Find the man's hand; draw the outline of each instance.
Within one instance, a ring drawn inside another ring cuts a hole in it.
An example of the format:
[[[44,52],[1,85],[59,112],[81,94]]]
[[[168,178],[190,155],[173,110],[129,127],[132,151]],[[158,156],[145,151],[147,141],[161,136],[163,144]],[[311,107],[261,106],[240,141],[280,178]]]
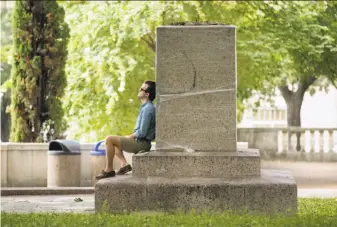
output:
[[[133,134],[125,136],[126,138],[133,139],[135,140],[136,138],[135,134]]]

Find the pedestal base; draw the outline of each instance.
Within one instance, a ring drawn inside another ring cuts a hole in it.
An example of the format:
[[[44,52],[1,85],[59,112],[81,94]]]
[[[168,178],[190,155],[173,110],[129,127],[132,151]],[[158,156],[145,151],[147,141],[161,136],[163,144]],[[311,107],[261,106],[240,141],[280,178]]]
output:
[[[228,210],[239,211],[246,209],[250,212],[265,213],[295,213],[297,210],[297,187],[294,179],[289,172],[269,170],[261,170],[261,176],[251,177],[229,178],[212,178],[200,177],[178,178],[153,177],[143,178],[128,176],[118,176],[114,178],[100,180],[95,187],[95,205],[96,211],[105,210],[113,213],[139,211],[155,211],[160,212],[183,211],[188,211],[192,210],[201,211],[220,212]]]
[[[133,155],[133,176],[138,177],[158,176],[159,177],[217,177],[233,177],[256,176],[260,175],[260,154],[258,149],[242,149],[236,152],[183,152],[161,151],[153,151],[141,154]]]

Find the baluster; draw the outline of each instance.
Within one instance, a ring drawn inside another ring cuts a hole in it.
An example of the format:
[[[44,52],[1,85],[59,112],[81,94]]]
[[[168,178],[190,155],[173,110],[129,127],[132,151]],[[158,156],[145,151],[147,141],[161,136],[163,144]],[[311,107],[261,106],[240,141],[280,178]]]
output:
[[[277,153],[281,153],[283,148],[283,142],[282,144],[283,137],[282,139],[283,135],[283,134],[281,130],[277,132],[277,146],[278,144],[277,149]]]
[[[288,134],[287,129],[282,129],[282,152],[288,152]]]
[[[324,130],[318,130],[319,132],[319,152],[324,152]]]
[[[282,113],[282,120],[284,124],[287,124],[287,112],[283,110]]]
[[[261,110],[259,109],[257,110],[256,119],[254,120],[258,121],[261,120]]]
[[[305,132],[306,134],[306,130],[305,129],[301,129],[300,132],[300,150],[301,152],[305,152],[305,143],[306,145],[305,141],[306,142],[305,136],[306,136]]]
[[[266,121],[267,119],[267,112],[264,108],[263,113],[263,121]]]
[[[272,116],[273,114],[273,121],[276,121],[277,120],[277,116],[276,113],[277,115],[276,110],[273,110],[272,114],[273,112]]]
[[[263,117],[263,112],[260,108],[259,110],[258,121],[259,125]]]
[[[292,146],[292,133],[293,133],[291,129],[288,127],[288,145],[287,152],[289,152],[293,151]]]
[[[315,130],[309,130],[310,134],[310,150],[308,151],[312,152],[315,152]]]
[[[305,141],[304,139],[303,146],[303,152],[310,152],[310,130],[305,130],[304,135]]]
[[[296,138],[296,151],[300,151],[301,149],[301,144],[302,130],[301,132],[300,128],[296,128],[296,134],[295,132]]]
[[[333,138],[334,133],[332,132],[335,132],[331,129],[332,130],[328,130],[328,152],[333,152],[334,144],[334,136]]]

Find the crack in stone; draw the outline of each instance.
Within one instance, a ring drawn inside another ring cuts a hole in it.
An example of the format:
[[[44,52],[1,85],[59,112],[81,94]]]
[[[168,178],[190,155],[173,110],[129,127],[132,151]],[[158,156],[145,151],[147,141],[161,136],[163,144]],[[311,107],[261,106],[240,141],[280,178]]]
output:
[[[195,66],[192,61],[187,55],[185,51],[182,52],[186,58],[191,64],[193,68],[193,72],[194,74],[192,87],[189,89],[189,91],[196,87],[196,80],[197,74]]]

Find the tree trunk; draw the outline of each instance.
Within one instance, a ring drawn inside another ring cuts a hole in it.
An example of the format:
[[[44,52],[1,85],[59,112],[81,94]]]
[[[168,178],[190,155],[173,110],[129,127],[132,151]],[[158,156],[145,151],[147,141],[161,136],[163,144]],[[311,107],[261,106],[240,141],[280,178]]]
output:
[[[299,82],[297,91],[290,91],[288,87],[289,86],[280,86],[279,88],[283,97],[284,98],[287,105],[287,126],[290,127],[301,127],[301,109],[304,97],[304,95],[309,86],[315,82],[317,78],[311,76],[306,79],[306,80]],[[301,146],[300,142],[301,132],[296,132],[297,143],[296,146],[296,150],[299,151],[301,150]],[[288,133],[288,144],[289,144],[292,132],[290,130]]]
[[[298,92],[292,92],[289,98],[286,102],[287,106],[287,123],[288,127],[301,127],[301,115],[300,117],[302,102],[303,104],[304,93]],[[301,150],[300,137],[301,139],[301,132],[296,132],[296,140],[297,138],[296,146],[296,150],[299,151]],[[291,132],[291,129],[288,133],[288,144],[290,144],[289,141],[291,141],[292,130]]]

